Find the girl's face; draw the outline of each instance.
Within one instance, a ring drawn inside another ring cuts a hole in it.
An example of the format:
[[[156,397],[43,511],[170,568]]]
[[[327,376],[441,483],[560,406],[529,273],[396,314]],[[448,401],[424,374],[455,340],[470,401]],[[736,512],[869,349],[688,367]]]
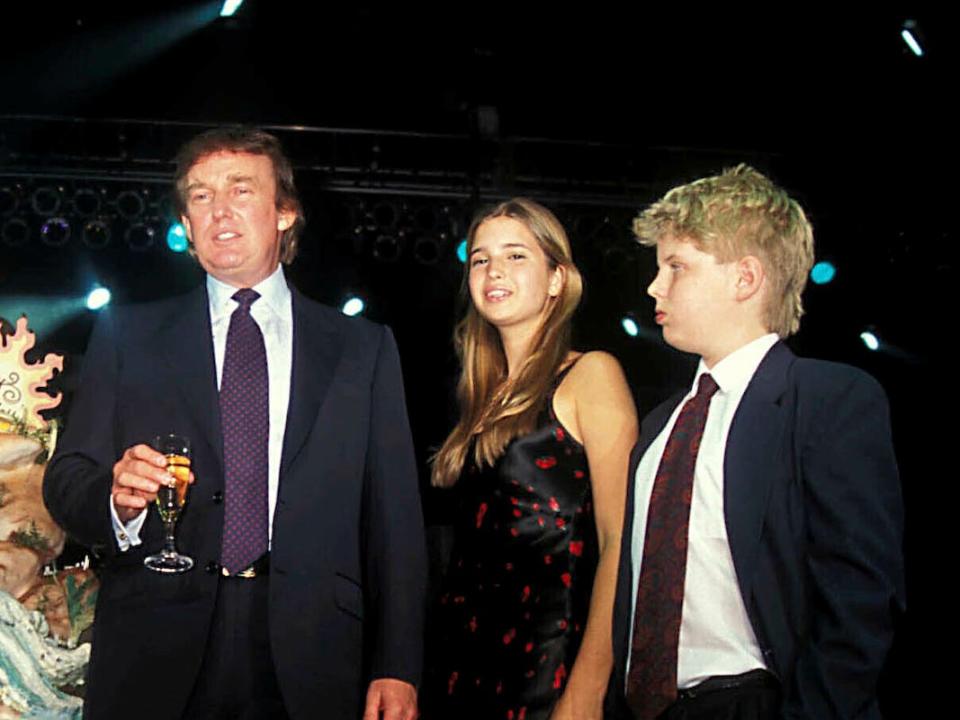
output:
[[[561,267],[552,268],[548,258],[533,235],[524,224],[510,217],[501,216],[485,220],[476,231],[469,258],[469,289],[473,304],[482,317],[502,331],[506,328],[535,330],[542,323],[550,304],[550,299],[559,296],[563,286],[563,271]]]

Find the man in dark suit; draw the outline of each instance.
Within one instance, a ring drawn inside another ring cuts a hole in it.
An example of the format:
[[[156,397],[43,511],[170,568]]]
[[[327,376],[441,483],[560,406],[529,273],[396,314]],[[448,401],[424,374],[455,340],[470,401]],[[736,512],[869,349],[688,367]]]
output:
[[[280,264],[292,261],[302,217],[290,166],[274,136],[255,130],[221,128],[193,138],[178,155],[175,193],[194,255],[207,273],[207,283],[185,296],[138,307],[119,308],[101,318],[91,338],[69,422],[44,479],[44,496],[52,515],[79,541],[99,548],[104,555],[85,710],[87,718],[320,717],[413,720],[421,662],[426,562],[418,485],[396,348],[390,330],[318,305],[287,287]],[[178,524],[178,549],[197,563],[191,571],[165,575],[144,568],[144,557],[161,547],[162,524],[150,507],[167,475],[164,457],[149,445],[154,436],[174,432],[192,440],[192,489]]]
[[[702,358],[693,385],[646,416],[632,457],[613,629],[615,668],[607,702],[612,717],[659,718],[877,718],[876,682],[892,639],[895,615],[903,609],[902,506],[885,395],[874,379],[849,366],[797,358],[780,340],[796,331],[802,311],[800,296],[813,260],[812,230],[800,206],[755,169],[741,167],[676,188],[638,217],[634,229],[642,243],[656,246],[659,272],[647,291],[656,299],[656,319],[668,344]]]

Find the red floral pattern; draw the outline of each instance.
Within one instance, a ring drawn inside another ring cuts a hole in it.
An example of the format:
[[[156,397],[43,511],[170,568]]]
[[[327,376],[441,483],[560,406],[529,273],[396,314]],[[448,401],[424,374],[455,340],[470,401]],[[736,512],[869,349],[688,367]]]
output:
[[[442,628],[423,696],[423,720],[512,718],[516,720],[546,720],[565,685],[585,627],[598,553],[587,462],[582,447],[552,415],[552,396],[535,432],[512,442],[494,467],[468,469],[457,486],[461,504],[453,556],[445,583],[445,595],[465,597],[463,604],[440,604]]]
[[[552,456],[543,456],[545,457],[540,457],[535,460],[535,463],[538,468],[545,470],[555,467],[557,465],[557,461],[556,457]]]

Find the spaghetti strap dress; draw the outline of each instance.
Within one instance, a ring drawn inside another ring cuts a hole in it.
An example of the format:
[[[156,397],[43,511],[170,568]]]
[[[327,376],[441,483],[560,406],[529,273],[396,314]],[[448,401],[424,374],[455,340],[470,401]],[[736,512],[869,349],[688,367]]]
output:
[[[435,619],[440,625],[423,703],[425,719],[541,720],[547,718],[563,690],[582,639],[599,554],[587,459],[583,448],[560,423],[553,410],[553,395],[572,365],[558,375],[533,432],[512,441],[494,465],[478,468],[470,461],[458,482],[459,499],[451,561],[442,589]]]

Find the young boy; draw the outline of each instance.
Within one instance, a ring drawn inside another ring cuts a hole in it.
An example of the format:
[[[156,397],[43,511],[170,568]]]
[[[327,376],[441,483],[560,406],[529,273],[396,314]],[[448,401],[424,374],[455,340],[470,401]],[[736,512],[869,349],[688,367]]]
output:
[[[612,715],[638,718],[877,718],[876,682],[892,639],[894,615],[903,608],[902,505],[885,396],[877,382],[849,366],[796,357],[781,340],[797,331],[802,313],[801,296],[813,259],[812,229],[799,205],[758,171],[743,166],[673,189],[636,219],[634,229],[641,243],[656,247],[658,274],[647,290],[656,301],[656,319],[670,345],[701,357],[690,391],[666,401],[645,418],[632,456],[613,630],[616,662],[609,701]]]

